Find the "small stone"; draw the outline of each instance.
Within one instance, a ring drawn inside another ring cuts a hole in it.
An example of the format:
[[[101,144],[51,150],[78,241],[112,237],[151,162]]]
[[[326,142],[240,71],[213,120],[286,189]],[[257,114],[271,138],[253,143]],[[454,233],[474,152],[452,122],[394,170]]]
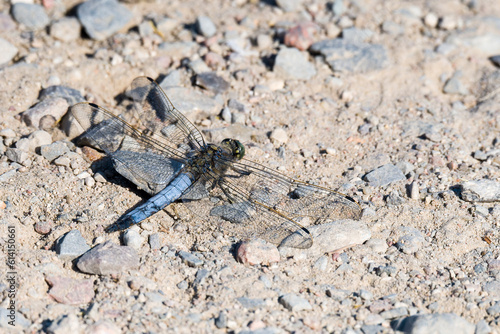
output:
[[[420,199],[419,187],[417,182],[415,181],[413,181],[410,185],[410,197],[412,200],[416,200]]]
[[[458,22],[456,18],[452,16],[443,16],[439,21],[439,28],[443,30],[453,30],[457,28]]]
[[[6,40],[2,38],[0,38],[0,51],[1,49],[0,58],[0,66],[8,63],[17,55],[18,51],[16,47]]]
[[[405,307],[396,307],[398,308],[393,308],[393,309],[381,312],[380,315],[381,316],[385,319],[393,319],[403,317],[408,315],[408,309]]]
[[[463,182],[460,186],[462,199],[466,201],[473,202],[489,202],[500,201],[500,182],[492,180],[486,179],[479,180],[475,180]]]
[[[52,144],[52,138],[51,134],[43,130],[37,130],[30,134],[27,138],[23,138],[19,140],[16,144],[16,148],[29,152],[34,152],[37,148],[42,146]]]
[[[198,267],[202,265],[203,265],[204,262],[200,259],[191,253],[184,251],[179,251],[178,253],[179,257],[183,260],[184,264],[185,262],[188,266],[193,267]]]
[[[71,160],[66,156],[61,156],[63,157],[56,158],[53,162],[56,166],[60,166],[69,167],[71,163]]]
[[[185,280],[182,281],[177,284],[177,286],[180,290],[184,290],[188,288],[189,285],[188,284]]]
[[[78,268],[83,272],[93,274],[107,275],[108,274],[117,274],[128,270],[137,268],[139,265],[139,258],[137,253],[133,248],[126,246],[119,246],[109,241],[98,245],[93,248],[81,256],[76,263]]]
[[[484,152],[480,150],[478,150],[474,152],[473,155],[476,160],[482,161],[486,161],[488,157],[488,155]]]
[[[46,88],[42,90],[39,96],[39,100],[42,101],[49,99],[62,98],[66,101],[69,106],[76,104],[80,102],[84,102],[85,100],[81,93],[77,90],[66,86],[59,85],[55,85]]]
[[[483,291],[488,293],[489,296],[493,298],[500,298],[500,282],[499,280],[495,280],[484,284],[483,287]]]
[[[289,293],[291,294],[286,294],[279,297],[278,302],[290,311],[294,312],[296,311],[309,310],[313,309],[309,302],[305,299],[297,295],[293,294]]]
[[[288,136],[286,132],[283,128],[276,128],[271,132],[270,137],[271,142],[276,146],[280,146],[286,144],[288,141]]]
[[[364,179],[371,184],[369,186],[377,187],[381,187],[389,184],[395,182],[406,180],[405,176],[398,167],[392,164],[387,164],[372,171],[365,175]]]
[[[216,26],[215,25],[209,17],[205,16],[198,16],[196,20],[196,28],[199,33],[205,37],[208,38],[216,34],[217,30]]]
[[[221,116],[224,121],[227,122],[231,122],[232,118],[232,114],[229,108],[228,107],[224,107],[221,112]]]
[[[456,71],[450,79],[448,79],[443,88],[444,93],[449,94],[454,94],[465,95],[470,94],[468,90],[465,86],[460,80],[462,76],[462,72],[460,71]]]
[[[73,259],[87,252],[90,248],[87,244],[85,239],[82,236],[79,230],[71,230],[59,238],[56,242],[56,252],[59,256],[61,258],[65,260],[68,259]]]
[[[195,111],[202,111],[210,113],[216,115],[220,109],[220,105],[218,101],[190,88],[180,87],[166,87],[165,92],[177,109],[184,113],[184,114]]]
[[[400,195],[398,191],[394,190],[385,198],[386,202],[389,207],[393,206],[397,206],[402,205],[405,201],[405,199]]]
[[[52,223],[47,221],[40,221],[36,223],[34,227],[35,231],[40,234],[45,235],[50,233],[52,228]]]
[[[406,333],[443,333],[466,334],[474,334],[475,326],[469,323],[469,322],[455,314],[451,313],[445,313],[443,314],[415,315],[391,322],[391,326],[393,330],[400,331]]]
[[[308,61],[306,56],[298,50],[294,48],[282,48],[278,53],[276,57],[274,65],[273,70],[277,75],[281,76],[286,79],[308,80],[316,75],[316,70],[313,64]]]
[[[149,236],[149,244],[151,249],[154,250],[159,250],[161,247],[160,237],[158,233],[154,233],[150,235]]]
[[[286,12],[293,12],[297,11],[301,8],[303,0],[277,0],[275,1],[277,6]]]
[[[325,271],[327,269],[328,261],[328,257],[323,255],[314,263],[314,268],[315,268],[321,271]]]
[[[354,27],[351,27],[343,29],[342,34],[342,40],[343,40],[350,43],[362,43],[366,41],[371,38],[374,34],[373,30],[367,29],[362,29]]]
[[[135,230],[133,229],[128,229],[123,235],[123,243],[127,246],[131,247],[137,250],[141,249],[143,243],[145,239]]]
[[[196,74],[198,75],[202,73],[206,73],[210,72],[210,69],[206,63],[201,59],[196,59],[198,60],[191,61],[187,64],[189,68],[190,69]]]
[[[44,28],[50,21],[48,16],[43,6],[37,4],[21,3],[15,3],[12,7],[12,14],[15,20],[20,23],[24,25],[27,29],[32,30],[39,30]]]
[[[58,141],[48,145],[44,145],[40,147],[40,154],[49,161],[52,161],[61,156],[65,154],[70,152],[69,148],[67,146],[64,142],[60,141]]]
[[[307,50],[312,44],[316,38],[319,28],[317,25],[311,22],[305,22],[297,25],[289,29],[286,33],[284,37],[284,44],[289,47],[294,47],[300,50]]]
[[[373,238],[367,241],[366,241],[365,245],[371,248],[374,252],[379,253],[385,253],[388,247],[388,246],[385,240]]]
[[[215,320],[215,326],[220,329],[228,327],[227,326],[227,321],[228,321],[226,312],[222,311],[221,310],[218,316]]]
[[[281,261],[280,260],[280,254],[276,246],[259,239],[255,239],[250,241],[241,243],[238,248],[236,257],[238,261],[244,264],[254,265],[258,264],[267,265]]]
[[[217,53],[213,52],[209,52],[204,56],[204,60],[206,64],[206,65],[213,69],[215,69],[223,65],[224,63],[224,58],[220,55]]]
[[[78,280],[60,276],[49,276],[45,279],[50,286],[49,295],[59,303],[70,305],[76,305],[87,304],[94,298],[94,293],[93,280],[91,279]]]
[[[259,34],[256,39],[256,42],[257,46],[260,50],[264,50],[269,48],[272,46],[273,42],[272,37],[266,34]]]
[[[76,10],[77,16],[89,36],[95,40],[103,40],[111,36],[126,26],[133,17],[132,13],[123,5],[119,4],[117,0],[89,0],[79,5]]]
[[[63,42],[69,42],[77,40],[81,35],[81,27],[80,23],[76,18],[72,17],[63,17],[57,21],[52,24],[50,28],[50,33],[52,37]]]
[[[212,72],[206,72],[196,75],[196,84],[197,85],[208,90],[210,90],[218,94],[226,91],[229,87],[229,83],[221,77]]]
[[[424,237],[421,232],[414,228],[410,227],[401,227],[405,233],[402,237],[401,236],[395,246],[402,252],[406,254],[412,254],[418,251],[424,244],[426,242]]]
[[[27,161],[29,157],[28,153],[24,150],[23,150],[16,148],[8,148],[5,153],[6,157],[11,161],[21,164],[23,164]]]
[[[375,271],[378,276],[383,276],[381,275],[385,274],[388,276],[394,276],[397,272],[397,268],[393,266],[389,265],[384,265],[386,266],[380,266],[376,268],[375,267]]]
[[[136,276],[138,277],[133,277],[127,282],[128,284],[131,289],[137,291],[141,289],[145,289],[150,291],[153,290],[157,289],[157,284],[152,280],[146,277],[140,276]]]
[[[497,55],[489,57],[489,59],[495,66],[500,67],[500,55]],[[0,63],[1,65],[1,60]]]
[[[359,293],[359,296],[364,300],[369,301],[373,299],[373,293],[367,290],[361,289]]]
[[[428,13],[424,18],[424,21],[425,25],[431,28],[435,28],[437,26],[439,18],[438,17],[436,14],[431,12],[432,13]]]

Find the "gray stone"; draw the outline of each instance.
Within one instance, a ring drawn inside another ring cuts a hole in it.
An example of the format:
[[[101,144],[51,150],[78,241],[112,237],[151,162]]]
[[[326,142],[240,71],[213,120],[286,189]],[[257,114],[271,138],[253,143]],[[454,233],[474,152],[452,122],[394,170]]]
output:
[[[154,233],[150,235],[149,236],[149,244],[151,249],[153,250],[157,250],[161,248],[161,246],[160,237],[158,233]]]
[[[42,123],[42,119],[46,119],[44,123],[47,129],[53,127],[62,117],[66,113],[68,109],[68,105],[67,101],[62,98],[54,98],[46,99],[37,104],[33,107],[24,112],[22,117],[24,122],[29,126],[32,126],[36,128],[41,128]],[[47,122],[47,119],[51,119],[51,122]]]
[[[496,56],[489,57],[489,59],[495,66],[500,67],[500,55],[494,55]]]
[[[396,247],[402,252],[406,254],[412,254],[419,250],[423,245],[426,242],[424,237],[420,231],[414,228],[410,227],[401,227],[405,234],[399,238],[398,242],[396,243]]]
[[[81,25],[77,18],[71,17],[63,17],[57,21],[52,24],[50,28],[50,33],[52,37],[63,42],[70,42],[78,39],[81,35]]]
[[[286,79],[291,79],[308,80],[316,74],[316,70],[313,64],[308,61],[306,55],[300,51],[294,48],[282,48],[278,53],[276,57],[274,65],[273,70],[277,75],[281,76]]]
[[[265,300],[260,298],[254,298],[241,297],[237,298],[237,300],[244,308],[249,309],[256,309],[265,306]]]
[[[67,146],[64,142],[60,141],[58,141],[48,145],[44,145],[40,147],[40,154],[45,158],[50,161],[52,161],[61,156],[65,154],[70,152],[69,148]]]
[[[361,328],[361,332],[364,334],[377,334],[382,333],[387,330],[386,329],[386,328],[380,325],[363,325]]]
[[[397,272],[397,268],[393,266],[389,265],[384,265],[386,266],[382,266],[375,268],[375,271],[378,276],[383,276],[381,275],[385,274],[388,276],[394,276]]]
[[[364,42],[369,39],[374,35],[373,31],[369,29],[364,29],[353,27],[349,28],[347,28],[342,30],[342,39],[347,42],[354,43],[360,43]]]
[[[85,239],[82,236],[79,230],[72,230],[59,238],[56,243],[56,252],[59,256],[61,258],[65,260],[69,259],[73,259],[87,252],[90,248],[87,244]]]
[[[145,239],[135,230],[133,229],[128,229],[123,235],[123,241],[124,245],[131,247],[137,250],[141,248],[143,243]]]
[[[300,9],[302,5],[302,0],[275,0],[277,6],[286,12],[292,12],[296,11]]]
[[[500,33],[487,32],[482,34],[478,34],[477,29],[463,29],[465,31],[450,35],[446,40],[446,42],[455,45],[461,49],[475,50],[475,51],[488,56],[492,56],[500,53]]]
[[[215,320],[215,326],[220,329],[228,327],[227,326],[227,321],[228,321],[226,312],[222,311],[221,310],[218,316]]]
[[[198,75],[202,73],[210,72],[210,69],[206,63],[201,59],[196,59],[198,60],[189,61],[189,62],[187,65],[194,73]]]
[[[475,333],[473,334],[490,334],[492,331],[491,327],[490,327],[486,321],[487,320],[482,319],[476,324]]]
[[[409,315],[408,314],[408,309],[405,307],[396,307],[398,308],[393,308],[393,309],[381,312],[380,315],[381,316],[385,319],[393,319],[405,316]]]
[[[177,285],[177,286],[180,290],[184,290],[188,288],[189,285],[188,285],[187,281],[184,280],[180,282]]]
[[[221,93],[225,91],[229,88],[229,83],[221,77],[212,72],[205,72],[197,75],[196,78],[196,85],[197,85],[205,89],[210,90],[216,93]]]
[[[369,182],[371,186],[376,187],[384,186],[389,184],[395,182],[406,180],[405,176],[399,168],[392,164],[387,164],[372,171],[365,175],[364,179]]]
[[[318,258],[314,264],[314,268],[315,268],[321,271],[325,271],[327,269],[328,261],[328,257],[323,255],[319,258]]]
[[[444,93],[448,94],[452,94],[467,95],[469,92],[465,85],[461,82],[460,78],[462,77],[462,72],[460,71],[456,71],[450,79],[448,79],[443,88]]]
[[[351,295],[351,291],[340,289],[336,289],[332,287],[328,287],[325,292],[327,296],[339,302],[345,299],[350,295]]]
[[[93,248],[81,256],[76,263],[78,268],[83,272],[93,274],[107,275],[108,274],[117,274],[128,270],[137,268],[139,265],[139,257],[137,253],[133,248],[126,246],[119,246],[109,241],[98,245]]]
[[[0,307],[0,328],[6,329],[8,331],[5,333],[16,333],[20,330],[24,330],[27,331],[31,324],[29,320],[24,317],[22,313],[14,311],[13,315],[10,310]],[[12,326],[8,321],[16,320],[12,323],[16,326]]]
[[[205,37],[209,38],[210,37],[216,34],[217,30],[216,26],[215,25],[209,17],[205,16],[198,16],[196,20],[196,28],[199,33]]]
[[[331,39],[314,43],[310,48],[310,52],[323,55],[326,61],[334,72],[359,73],[367,72],[384,68],[388,65],[388,58],[386,49],[383,45],[363,43],[354,43],[340,39]]]
[[[85,100],[81,93],[77,90],[66,86],[58,85],[54,85],[56,86],[51,86],[46,88],[42,90],[39,96],[39,100],[42,101],[53,98],[61,98],[65,99],[70,106],[80,102],[85,102]]]
[[[208,276],[209,272],[207,269],[203,268],[201,269],[199,269],[196,274],[193,283],[194,286],[203,285],[207,276]]]
[[[181,86],[181,71],[179,70],[173,70],[165,76],[161,82],[159,82],[159,86],[163,89],[166,90],[168,87]]]
[[[314,258],[322,256],[325,253],[330,253],[342,249],[363,243],[371,237],[371,231],[366,225],[358,221],[348,220],[341,220],[333,222],[319,225],[309,226],[307,228],[313,237],[314,243],[310,248],[304,249],[298,249],[290,247],[280,246],[279,250],[282,257],[291,257],[299,253],[303,253],[308,257]]]
[[[183,260],[184,264],[185,262],[188,266],[193,267],[198,267],[202,265],[203,265],[204,262],[200,259],[194,255],[188,252],[184,251],[179,251],[178,253],[179,257]]]
[[[496,181],[487,179],[483,179],[479,180],[475,180],[463,182],[460,186],[462,199],[466,201],[473,202],[491,202],[500,201],[500,183]]]
[[[339,16],[343,14],[345,12],[346,8],[345,4],[344,4],[343,0],[335,0],[332,5],[331,8],[332,11],[335,16]]]
[[[496,317],[500,316],[500,302],[496,302],[495,304],[490,307],[486,309],[486,312],[491,316]]]
[[[493,298],[500,298],[500,281],[496,280],[494,280],[483,285],[483,291],[488,293],[489,296]]]
[[[0,66],[8,63],[17,55],[18,51],[16,47],[6,40],[2,38],[0,38],[0,51],[1,49],[0,56]]]
[[[126,26],[133,16],[131,12],[123,5],[119,4],[117,0],[90,0],[83,3],[77,7],[77,16],[89,36],[95,40],[103,40],[111,36]]]
[[[280,297],[279,298],[278,300],[280,304],[290,311],[295,311],[310,310],[313,308],[310,304],[306,299],[294,294],[289,293],[291,294],[286,294]]]
[[[7,148],[6,152],[5,153],[6,157],[11,161],[21,164],[24,164],[27,160],[29,158],[29,154],[24,150],[16,148]]]
[[[391,322],[391,327],[395,330],[407,333],[425,333],[446,334],[450,333],[459,334],[474,334],[475,326],[469,323],[469,322],[455,314],[451,313],[445,313],[443,314],[417,315],[398,320]]]
[[[44,28],[50,22],[49,18],[44,9],[42,5],[23,3],[17,3],[12,6],[12,14],[15,20],[23,25],[27,28],[31,30],[39,30]]]
[[[34,152],[39,146],[47,145],[52,143],[52,138],[51,134],[43,130],[37,130],[30,134],[27,138],[23,138],[16,142],[16,148],[23,150],[27,152]]]
[[[372,292],[367,290],[361,289],[359,292],[359,296],[364,300],[365,300],[369,301],[373,299],[373,294]]]
[[[202,111],[207,112],[213,115],[216,115],[220,109],[220,104],[216,100],[205,95],[199,92],[189,88],[179,87],[166,87],[165,92],[172,102],[177,109],[183,113],[187,113],[195,111]]]

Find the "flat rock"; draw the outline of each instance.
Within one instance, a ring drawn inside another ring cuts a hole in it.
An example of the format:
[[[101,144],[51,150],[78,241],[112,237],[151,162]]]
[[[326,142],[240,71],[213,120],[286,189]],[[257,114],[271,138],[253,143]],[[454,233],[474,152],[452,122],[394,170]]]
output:
[[[65,99],[69,106],[73,105],[80,102],[85,102],[85,100],[81,93],[77,90],[70,87],[59,85],[53,85],[55,86],[50,86],[42,90],[39,95],[38,100],[42,101],[53,98],[61,98]]]
[[[260,264],[267,265],[280,261],[280,254],[277,247],[275,245],[267,243],[265,241],[258,239],[253,240],[244,242],[239,245],[237,252],[237,260],[242,263],[252,265]]]
[[[77,7],[77,16],[89,36],[95,40],[103,40],[111,36],[126,26],[133,16],[131,12],[123,5],[119,4],[117,0],[90,0],[83,3]]]
[[[284,307],[290,311],[295,311],[310,310],[313,308],[312,307],[308,301],[304,298],[294,294],[285,294],[278,299],[279,303],[284,306]]]
[[[465,182],[460,185],[461,195],[463,200],[471,202],[491,202],[500,201],[500,182],[492,180],[484,179],[479,180],[474,180]]]
[[[422,334],[426,333],[445,334],[451,333],[456,334],[474,334],[475,326],[457,315],[452,313],[445,313],[443,314],[417,315],[408,317],[391,322],[391,327],[395,330],[400,331],[405,333]]]
[[[363,243],[371,237],[371,232],[366,225],[358,221],[348,220],[346,219],[320,225],[308,226],[307,228],[313,237],[313,245],[307,249],[299,249],[288,247],[279,247],[280,254],[284,257],[291,257],[300,253],[304,253],[306,257],[318,258],[325,253],[329,253]]]
[[[382,45],[376,44],[371,44],[360,42],[352,42],[341,39],[331,39],[314,43],[308,51],[323,55],[326,61],[334,72],[359,73],[363,73],[384,68],[389,64],[386,48]]]
[[[193,267],[198,267],[202,265],[203,265],[204,262],[200,259],[191,253],[184,251],[179,251],[178,253],[179,257],[183,260],[184,264],[185,262],[188,266]]]
[[[380,167],[370,172],[364,176],[365,180],[370,183],[371,186],[378,187],[387,185],[394,182],[406,180],[405,176],[400,169],[396,166],[392,164],[387,164]]]
[[[90,248],[87,244],[85,239],[82,236],[79,230],[72,230],[65,234],[57,240],[56,245],[56,252],[61,258],[66,259],[72,259],[77,257],[87,252]]]
[[[56,39],[65,42],[70,42],[76,40],[80,38],[81,32],[81,25],[77,18],[71,17],[64,17],[57,21],[52,24],[50,28],[50,35]]]
[[[22,138],[16,142],[16,148],[23,150],[27,152],[33,152],[39,147],[44,145],[48,145],[52,143],[52,138],[51,134],[43,130],[38,130],[33,132],[26,138]]]
[[[35,4],[24,3],[18,2],[20,3],[15,3],[12,7],[12,14],[15,20],[20,23],[24,25],[27,29],[34,30],[39,30],[44,28],[50,21],[48,15],[47,15],[43,6]]]
[[[104,275],[109,274],[117,274],[128,270],[137,268],[139,265],[139,257],[137,253],[133,248],[126,246],[119,246],[109,241],[98,245],[93,248],[81,256],[76,263],[78,268],[83,272],[87,273]]]
[[[179,87],[166,87],[165,92],[171,101],[177,109],[183,113],[188,113],[196,111],[204,111],[209,113],[212,115],[216,115],[220,110],[220,106],[215,99],[209,97],[195,90],[189,88]]]
[[[54,126],[64,115],[67,111],[69,106],[66,100],[59,97],[54,98],[46,99],[37,104],[23,113],[22,119],[28,126],[32,126],[36,128],[41,128],[48,129]]]
[[[216,93],[221,93],[225,91],[229,88],[229,83],[221,77],[216,74],[212,72],[206,72],[196,75],[196,84],[197,85],[208,90],[210,90]]]
[[[60,303],[70,305],[76,305],[87,304],[93,299],[94,295],[93,280],[89,279],[80,280],[59,276],[47,276],[46,280],[51,287],[49,294],[53,299]]]
[[[65,143],[61,141],[58,141],[48,145],[44,145],[40,147],[40,153],[43,157],[52,162],[52,161],[65,154],[70,152],[70,151],[68,147]]]
[[[217,28],[213,22],[209,17],[205,16],[198,16],[196,20],[196,28],[199,33],[205,37],[209,37],[213,36],[217,32]]]
[[[286,79],[291,79],[308,80],[316,74],[316,70],[313,64],[309,62],[305,54],[297,49],[293,48],[282,48],[278,53],[276,57],[274,65],[273,70],[276,74]]]
[[[12,44],[6,40],[2,38],[0,38],[0,50],[3,50],[0,54],[0,66],[8,63],[15,57],[18,52],[18,49]]]

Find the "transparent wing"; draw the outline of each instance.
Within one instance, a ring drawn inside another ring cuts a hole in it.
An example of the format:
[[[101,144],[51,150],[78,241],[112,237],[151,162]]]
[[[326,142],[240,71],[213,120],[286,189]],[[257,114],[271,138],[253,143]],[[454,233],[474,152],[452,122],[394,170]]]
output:
[[[204,181],[210,196],[202,201],[194,202],[185,198],[184,203],[193,212],[209,218],[214,224],[218,224],[224,231],[246,237],[259,237],[277,245],[299,248],[308,248],[314,243],[306,226],[326,223],[338,219],[359,219],[361,215],[361,208],[352,198],[329,189],[309,184],[293,179],[254,162],[246,160],[235,162],[227,160],[228,168],[224,175],[218,175],[214,173],[207,175]]]

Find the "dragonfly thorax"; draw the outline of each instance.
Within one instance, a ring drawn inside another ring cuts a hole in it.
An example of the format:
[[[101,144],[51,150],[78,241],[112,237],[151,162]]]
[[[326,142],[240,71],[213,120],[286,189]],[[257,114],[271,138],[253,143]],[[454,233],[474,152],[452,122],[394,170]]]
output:
[[[227,162],[241,159],[245,153],[245,148],[239,141],[232,139],[224,139],[219,146],[214,144],[207,144],[199,151],[187,161],[186,166],[188,170],[195,174],[204,174],[208,172],[222,173],[226,170],[228,166]]]

